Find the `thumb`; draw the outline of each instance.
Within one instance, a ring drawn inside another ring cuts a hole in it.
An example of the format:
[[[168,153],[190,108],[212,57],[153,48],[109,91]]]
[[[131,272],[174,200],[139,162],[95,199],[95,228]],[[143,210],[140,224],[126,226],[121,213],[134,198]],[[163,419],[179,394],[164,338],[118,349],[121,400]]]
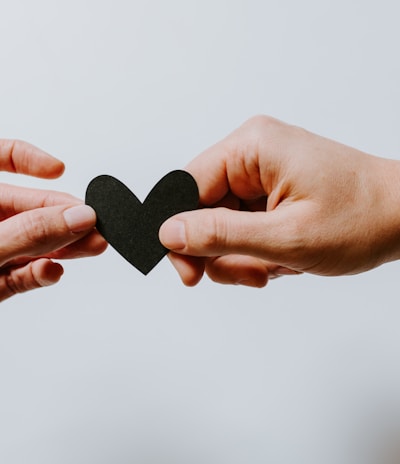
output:
[[[276,210],[269,212],[248,212],[219,208],[211,209],[203,209],[181,213],[168,219],[161,227],[159,233],[160,240],[165,247],[179,254],[208,257],[232,254],[243,254],[268,259],[275,259],[281,257],[288,245],[292,220],[283,228],[283,217],[288,215]]]

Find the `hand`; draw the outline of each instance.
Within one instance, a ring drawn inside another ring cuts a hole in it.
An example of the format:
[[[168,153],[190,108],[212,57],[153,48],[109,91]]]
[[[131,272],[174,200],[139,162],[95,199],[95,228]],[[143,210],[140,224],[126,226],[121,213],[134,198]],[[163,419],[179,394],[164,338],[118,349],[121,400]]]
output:
[[[227,137],[194,159],[186,168],[195,178],[199,187],[202,209],[177,215],[163,223],[159,234],[161,242],[172,251],[170,258],[186,285],[195,285],[201,278],[205,269],[211,279],[221,283],[233,283],[261,287],[267,283],[268,277],[306,272],[328,276],[358,273],[400,257],[400,162],[375,157],[265,116],[258,116],[250,120]]]
[[[106,249],[106,242],[94,229],[96,218],[95,212],[90,207],[83,205],[81,200],[65,193],[25,188],[0,183],[0,301],[18,293],[56,283],[64,272],[62,266],[51,260],[97,255]],[[0,139],[0,170],[25,174],[48,179],[57,178],[64,172],[64,166],[62,162],[27,143]]]

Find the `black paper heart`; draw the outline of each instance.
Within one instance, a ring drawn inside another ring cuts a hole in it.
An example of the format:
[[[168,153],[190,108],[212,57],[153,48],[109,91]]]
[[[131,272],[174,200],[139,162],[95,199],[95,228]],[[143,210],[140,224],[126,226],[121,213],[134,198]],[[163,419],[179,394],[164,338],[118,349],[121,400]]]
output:
[[[196,209],[199,203],[199,194],[197,184],[191,175],[185,171],[177,170],[169,173],[156,184],[142,204],[136,196],[122,183],[117,179],[108,175],[102,175],[95,178],[90,182],[87,188],[85,202],[95,210],[97,215],[97,229],[110,244],[129,262],[146,276],[168,252],[158,239],[159,228],[166,219],[180,212]]]

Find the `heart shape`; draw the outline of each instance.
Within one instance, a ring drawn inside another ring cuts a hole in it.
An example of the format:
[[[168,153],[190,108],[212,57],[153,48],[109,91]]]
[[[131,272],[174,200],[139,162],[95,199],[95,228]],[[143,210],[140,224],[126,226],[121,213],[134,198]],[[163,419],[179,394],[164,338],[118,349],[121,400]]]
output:
[[[95,178],[89,183],[86,193],[85,202],[95,210],[97,215],[97,229],[107,241],[111,245],[129,262],[146,276],[169,251],[160,242],[158,236],[159,229],[164,221],[175,214],[197,208],[199,204],[199,194],[197,184],[190,174],[180,169],[169,173],[156,184],[148,195],[143,203],[119,180],[109,175],[102,175]]]

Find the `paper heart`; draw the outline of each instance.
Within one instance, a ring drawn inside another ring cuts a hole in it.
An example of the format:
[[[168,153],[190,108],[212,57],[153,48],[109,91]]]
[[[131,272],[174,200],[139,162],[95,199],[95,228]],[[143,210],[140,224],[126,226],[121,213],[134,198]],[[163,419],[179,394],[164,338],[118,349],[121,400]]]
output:
[[[158,236],[159,228],[166,219],[180,212],[196,209],[199,203],[199,194],[197,184],[191,175],[185,171],[177,170],[171,172],[162,178],[153,188],[143,203],[122,183],[117,179],[108,175],[102,175],[95,178],[90,182],[87,188],[85,202],[95,210],[97,215],[97,229],[110,244],[129,262],[146,276],[169,251],[160,242]]]

